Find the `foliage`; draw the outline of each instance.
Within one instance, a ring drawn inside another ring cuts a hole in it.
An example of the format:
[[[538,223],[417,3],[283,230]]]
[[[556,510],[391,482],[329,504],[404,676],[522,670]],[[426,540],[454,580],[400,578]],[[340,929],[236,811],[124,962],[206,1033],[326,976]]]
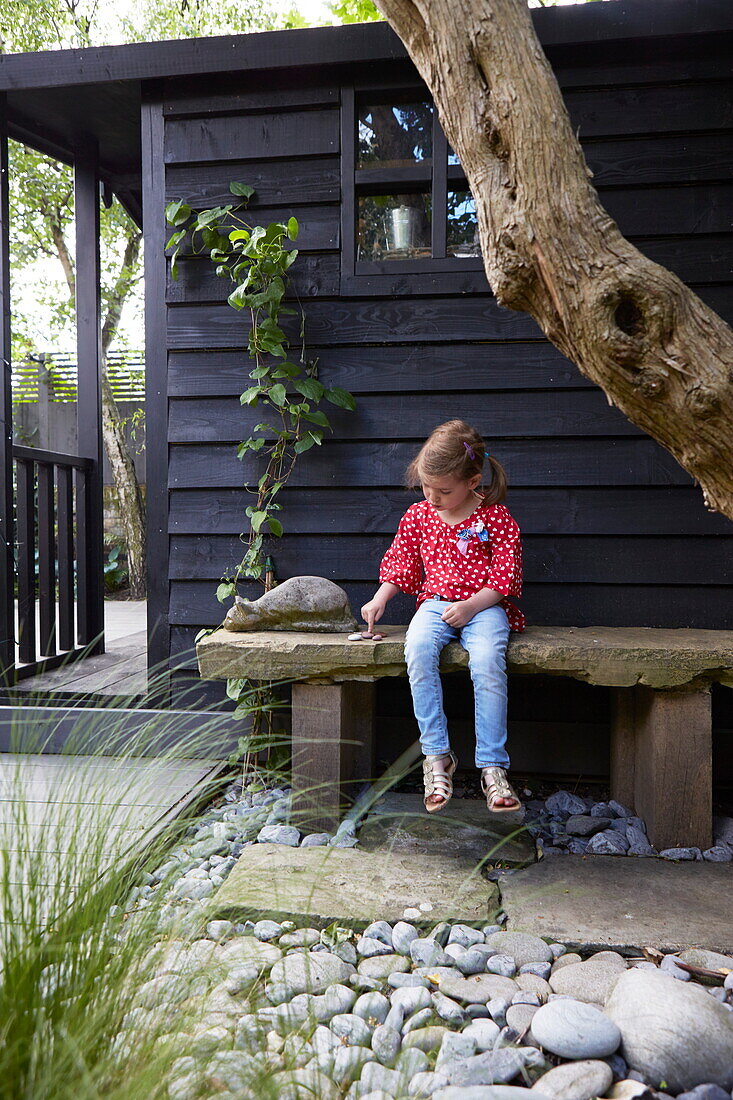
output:
[[[377,9],[372,0],[335,0],[328,6],[331,13],[340,23],[347,24],[384,20],[383,15]]]
[[[104,582],[106,590],[111,592],[116,591],[122,588],[128,577],[127,569],[123,561],[118,560],[122,548],[118,543],[109,549],[103,566],[104,574]]]
[[[230,279],[236,286],[227,299],[230,306],[249,315],[248,353],[254,364],[249,376],[252,383],[240,396],[240,403],[250,408],[262,407],[273,418],[256,424],[250,436],[238,443],[237,458],[260,453],[266,457],[265,468],[257,484],[255,503],[246,508],[250,531],[239,537],[247,542],[247,552],[232,576],[224,579],[216,592],[220,603],[236,594],[236,587],[241,578],[261,579],[263,571],[263,548],[266,535],[281,537],[284,527],[276,514],[281,508],[277,498],[291,476],[299,455],[320,444],[331,423],[320,405],[323,400],[352,411],[356,406],[352,395],[338,386],[326,387],[318,379],[317,360],[306,359],[304,340],[305,315],[301,310],[299,359],[290,358],[290,341],[281,325],[281,318],[299,312],[283,304],[290,269],[299,252],[286,246],[298,236],[297,219],[271,223],[266,227],[250,225],[241,215],[254,191],[249,185],[232,181],[229,190],[243,201],[194,212],[183,200],[170,203],[166,209],[167,220],[175,229],[166,246],[172,249],[171,268],[173,279],[178,277],[178,257],[187,239],[194,254],[208,253],[219,277]]]

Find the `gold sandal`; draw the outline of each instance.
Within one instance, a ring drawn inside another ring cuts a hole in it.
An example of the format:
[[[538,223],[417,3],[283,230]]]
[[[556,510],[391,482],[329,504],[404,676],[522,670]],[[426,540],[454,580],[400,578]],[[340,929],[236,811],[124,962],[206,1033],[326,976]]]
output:
[[[504,768],[499,766],[487,766],[481,770],[481,784],[482,790],[486,797],[487,808],[493,813],[510,812],[516,812],[521,809],[521,803],[516,793],[509,782]],[[497,800],[502,798],[512,798],[517,805],[497,805]]]
[[[453,791],[452,777],[458,765],[457,756],[450,750],[446,753],[426,756],[423,761],[424,792],[424,804],[428,813],[432,813],[442,810],[451,799]],[[435,764],[449,757],[449,763],[444,770],[436,769]],[[437,796],[443,800],[439,803],[429,804],[428,798],[432,796]]]

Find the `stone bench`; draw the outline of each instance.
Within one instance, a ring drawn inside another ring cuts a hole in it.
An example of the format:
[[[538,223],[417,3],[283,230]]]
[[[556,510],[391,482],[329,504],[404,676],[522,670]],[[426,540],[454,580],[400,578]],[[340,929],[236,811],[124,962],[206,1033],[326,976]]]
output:
[[[710,846],[712,842],[712,775],[711,682],[719,682],[733,688],[733,631],[639,628],[554,627],[530,626],[523,634],[511,633],[507,656],[509,673],[560,675],[612,689],[610,777],[612,796],[646,820],[651,842],[659,849],[680,845]],[[332,829],[339,817],[345,784],[374,778],[373,685],[379,678],[406,674],[403,649],[405,628],[389,626],[383,642],[349,642],[344,634],[269,632],[233,633],[219,628],[196,646],[200,673],[205,680],[244,677],[257,681],[292,681],[293,786],[302,806],[310,801],[312,827]],[[442,650],[441,671],[451,672],[467,668],[469,655],[455,642]]]

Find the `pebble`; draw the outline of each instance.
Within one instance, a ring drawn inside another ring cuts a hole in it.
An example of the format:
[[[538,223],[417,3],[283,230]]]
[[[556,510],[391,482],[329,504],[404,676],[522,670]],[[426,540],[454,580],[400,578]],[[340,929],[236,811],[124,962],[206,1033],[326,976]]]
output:
[[[683,983],[659,971],[654,973],[632,968],[621,975],[605,1007],[605,1014],[618,1026],[621,1033],[623,1054],[631,1069],[656,1082],[666,1080],[668,1092],[675,1094],[703,1083],[713,1083],[727,1090],[733,1089],[733,1015],[695,982]]]
[[[549,1097],[555,1097],[559,1100],[591,1100],[595,1097],[604,1096],[612,1083],[613,1077],[611,1069],[604,1061],[584,1060],[557,1066],[539,1078],[533,1087],[532,1092],[540,1092]]]
[[[362,933],[361,939],[368,938],[376,939],[392,948],[393,941],[392,936],[392,929],[389,923],[383,920],[378,920],[367,926]]]
[[[378,1060],[384,1065],[392,1066],[399,1054],[402,1041],[400,1031],[385,1024],[380,1024],[375,1029],[371,1038],[371,1047]]]
[[[404,921],[398,921],[392,930],[392,942],[394,949],[399,955],[410,956],[410,946],[412,942],[419,938],[419,934],[416,928],[411,924]]]
[[[209,922],[206,927],[206,933],[208,938],[220,942],[226,939],[233,933],[234,927],[233,922],[226,920],[215,920]]]
[[[548,962],[538,963],[525,963],[520,968],[520,974],[528,974],[535,975],[545,980],[549,977],[553,966]]]
[[[392,956],[394,953],[391,943],[388,944],[379,939],[363,936],[358,941],[356,945],[357,954],[365,958],[370,958],[388,955]]]
[[[435,1064],[437,1070],[444,1069],[456,1062],[474,1055],[477,1047],[474,1037],[466,1033],[445,1032]]]
[[[417,938],[410,943],[409,950],[412,961],[419,966],[449,966],[452,960],[450,956],[445,953],[438,943],[431,939]]]
[[[448,944],[457,944],[465,948],[469,948],[478,943],[483,944],[485,938],[483,933],[469,926],[460,924],[452,925],[448,938]]]
[[[346,1039],[352,1045],[370,1046],[373,1031],[362,1017],[352,1013],[340,1013],[333,1016],[330,1022],[330,1029],[337,1037]]]
[[[678,979],[686,982],[690,980],[691,976],[690,972],[680,968],[678,964],[679,960],[673,955],[666,955],[661,961],[659,969],[664,972],[669,974]]]
[[[415,1030],[423,1028],[430,1023],[433,1017],[432,1001],[430,1006],[432,1007],[420,1010],[403,1023],[402,1034],[406,1035]]]
[[[667,859],[676,861],[691,860],[695,860],[702,857],[702,853],[700,849],[695,847],[673,847],[659,851],[660,857]]]
[[[551,974],[549,983],[553,992],[566,994],[577,1000],[594,1004],[604,1004],[625,969],[625,964],[618,965],[610,962],[597,962],[593,959],[565,967]]]
[[[590,838],[586,851],[591,854],[608,855],[625,855],[629,848],[629,842],[624,834],[616,830],[608,829],[597,833]]]
[[[290,933],[286,933],[282,935],[279,941],[279,946],[284,949],[295,947],[311,947],[319,943],[320,939],[320,932],[312,928],[303,928]]]
[[[394,972],[388,975],[386,984],[395,989],[407,987],[419,987],[427,988],[430,984],[429,979],[413,973]]]
[[[561,999],[542,1006],[534,1015],[531,1025],[531,1034],[543,1048],[561,1057],[578,1060],[604,1058],[616,1052],[621,1044],[621,1034],[618,1027],[601,1011],[592,1005],[572,999]]]
[[[525,1032],[530,1026],[534,1016],[539,1010],[539,1006],[526,1003],[521,1003],[515,1002],[507,1008],[506,1017],[506,1024],[515,1032],[519,1035]]]
[[[565,824],[565,831],[570,835],[578,837],[589,837],[596,833],[609,827],[612,819],[582,814],[570,816]]]
[[[430,1061],[427,1055],[422,1051],[417,1048],[411,1048],[407,1050],[400,1051],[396,1061],[395,1068],[406,1077],[411,1078],[418,1073],[422,1073],[428,1070],[430,1065]]]
[[[500,1028],[493,1020],[485,1019],[478,1019],[471,1022],[464,1028],[462,1034],[471,1036],[475,1042],[477,1052],[482,1053],[493,1048],[495,1042],[500,1032]]]
[[[545,1062],[540,1052],[530,1047],[505,1047],[467,1058],[443,1067],[452,1085],[466,1086],[500,1084],[508,1083],[524,1069],[544,1068]]]
[[[733,852],[729,846],[725,845],[715,845],[703,851],[703,859],[712,862],[728,862],[733,860]]]
[[[390,1002],[382,993],[374,991],[365,993],[358,998],[353,1006],[353,1013],[367,1020],[374,1019],[380,1024],[384,1022],[390,1007]]]
[[[682,1093],[678,1095],[677,1100],[729,1100],[729,1095],[725,1090],[714,1084],[702,1084],[686,1092]]]
[[[466,1018],[465,1010],[456,1002],[441,992],[432,993],[432,1000],[435,1011],[441,1018],[451,1023],[462,1025]]]
[[[517,971],[517,965],[514,959],[510,955],[502,954],[497,954],[488,958],[485,963],[485,970],[489,973],[500,975],[509,978],[513,978]]]
[[[440,988],[444,994],[464,1004],[481,1003],[488,1003],[492,998],[504,996],[509,1002],[518,989],[517,984],[511,979],[498,975],[487,974],[474,976],[467,978],[454,972],[449,972],[446,976],[441,975]]]
[[[421,987],[404,987],[395,991],[390,995],[390,1000],[392,1005],[401,1009],[406,1016],[411,1014],[421,1009],[429,1007],[432,1002],[430,993],[427,988]]]
[[[299,846],[304,848],[328,845],[329,841],[331,838],[329,833],[322,832],[320,833],[313,833],[305,835]]]
[[[300,831],[293,826],[274,824],[264,826],[257,835],[257,841],[261,843],[271,843],[297,847],[300,842]]]
[[[583,800],[570,792],[564,791],[559,791],[550,796],[545,803],[547,810],[551,813],[566,816],[585,814],[586,806]]]
[[[493,956],[488,959],[484,953],[474,949],[461,950],[461,954],[455,959],[456,968],[465,976],[469,976],[481,973],[490,970],[495,973],[505,973],[504,970],[495,970],[491,968],[489,964],[496,958],[501,958],[501,956]],[[509,960],[513,969],[512,974],[516,968],[513,960]],[[512,976],[511,973],[506,976]]]
[[[408,1048],[415,1047],[429,1054],[431,1052],[439,1048],[446,1033],[446,1028],[441,1026],[433,1025],[412,1030],[404,1037],[403,1044],[403,1048]]]
[[[410,969],[409,960],[400,955],[388,954],[359,960],[358,969],[360,974],[373,979],[384,980],[389,975],[395,972],[405,972]]]
[[[291,997],[298,993],[305,992],[322,993],[329,985],[347,980],[354,968],[331,953],[307,954],[294,953],[286,956],[275,963],[271,972],[270,979],[273,984],[281,983],[290,993]]]
[[[527,933],[499,931],[486,937],[486,944],[501,954],[509,955],[514,961],[517,967],[529,962],[552,962],[553,956],[547,943],[539,937]]]

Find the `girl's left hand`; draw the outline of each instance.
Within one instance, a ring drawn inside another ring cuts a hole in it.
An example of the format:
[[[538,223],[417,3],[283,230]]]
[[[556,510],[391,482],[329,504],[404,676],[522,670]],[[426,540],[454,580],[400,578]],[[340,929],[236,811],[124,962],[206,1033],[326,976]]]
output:
[[[446,608],[441,617],[447,624],[459,629],[472,619],[475,613],[474,609],[469,600],[453,602]]]

